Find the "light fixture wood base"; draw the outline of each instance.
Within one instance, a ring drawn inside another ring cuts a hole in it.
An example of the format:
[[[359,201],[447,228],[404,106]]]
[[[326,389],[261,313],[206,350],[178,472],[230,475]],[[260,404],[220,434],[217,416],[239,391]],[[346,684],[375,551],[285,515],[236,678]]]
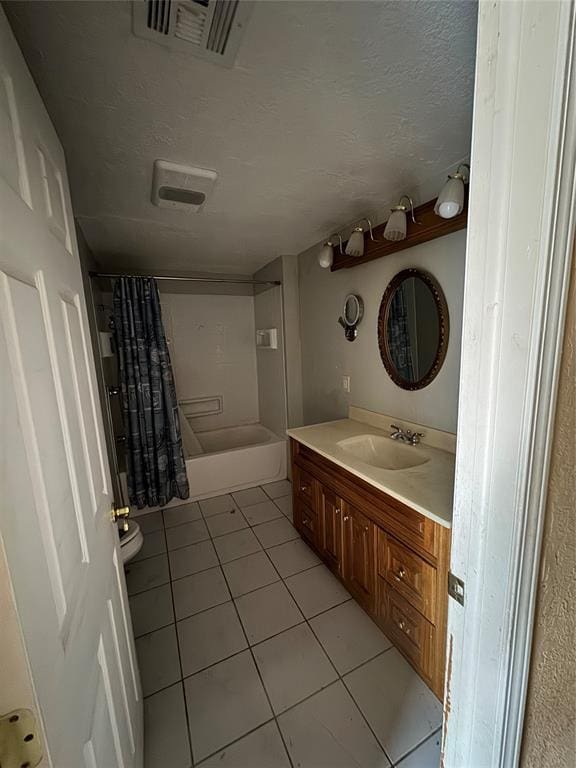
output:
[[[362,257],[352,257],[335,252],[331,271],[353,267],[429,241],[466,228],[467,224],[468,202],[468,189],[466,187],[464,209],[460,214],[451,219],[443,219],[434,213],[436,198],[414,209],[416,224],[412,222],[410,216],[407,216],[407,232],[405,240],[395,241],[388,241],[383,238],[386,222],[373,228],[374,240],[365,237],[365,251]]]

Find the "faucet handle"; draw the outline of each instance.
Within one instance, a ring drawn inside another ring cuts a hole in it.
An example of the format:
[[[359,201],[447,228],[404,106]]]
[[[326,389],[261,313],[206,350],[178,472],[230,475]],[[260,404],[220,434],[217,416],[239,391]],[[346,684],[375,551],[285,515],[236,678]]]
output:
[[[390,427],[396,431],[400,432],[401,430],[402,429],[398,426],[394,424],[391,424]]]
[[[412,433],[411,433],[410,437],[413,445],[414,445],[420,442],[420,438],[424,437],[424,433],[416,432]]]

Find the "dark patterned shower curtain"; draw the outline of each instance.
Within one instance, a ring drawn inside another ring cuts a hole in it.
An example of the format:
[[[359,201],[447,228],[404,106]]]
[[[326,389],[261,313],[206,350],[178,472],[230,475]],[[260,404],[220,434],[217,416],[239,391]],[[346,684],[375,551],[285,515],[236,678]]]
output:
[[[174,379],[162,321],[159,295],[156,281],[151,278],[122,278],[117,279],[114,286],[113,301],[118,354],[122,409],[125,422],[128,496],[130,503],[139,507],[164,505],[172,498],[188,499],[189,489],[183,452]]]

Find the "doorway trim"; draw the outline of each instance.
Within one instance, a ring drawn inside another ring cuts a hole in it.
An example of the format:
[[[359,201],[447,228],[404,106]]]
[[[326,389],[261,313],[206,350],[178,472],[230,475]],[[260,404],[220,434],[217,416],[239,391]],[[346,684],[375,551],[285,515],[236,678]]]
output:
[[[575,3],[522,1],[479,3],[471,175],[472,179],[468,230],[451,570],[466,583],[464,607],[450,600],[442,762],[444,768],[517,766],[520,757],[542,531],[568,280],[574,237],[576,118],[574,63]]]

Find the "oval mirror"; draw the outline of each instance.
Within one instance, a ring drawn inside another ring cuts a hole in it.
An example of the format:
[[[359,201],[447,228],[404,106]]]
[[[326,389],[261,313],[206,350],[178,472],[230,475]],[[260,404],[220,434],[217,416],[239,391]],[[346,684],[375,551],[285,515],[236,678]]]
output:
[[[350,327],[354,327],[359,324],[362,318],[364,310],[363,301],[360,296],[350,294],[347,295],[344,303],[343,316],[346,325]]]
[[[378,320],[378,339],[381,357],[386,370],[394,382],[403,389],[412,390],[420,389],[430,384],[439,372],[446,355],[449,333],[449,317],[447,304],[442,289],[434,277],[425,271],[411,268],[398,273],[389,284],[382,298]]]

